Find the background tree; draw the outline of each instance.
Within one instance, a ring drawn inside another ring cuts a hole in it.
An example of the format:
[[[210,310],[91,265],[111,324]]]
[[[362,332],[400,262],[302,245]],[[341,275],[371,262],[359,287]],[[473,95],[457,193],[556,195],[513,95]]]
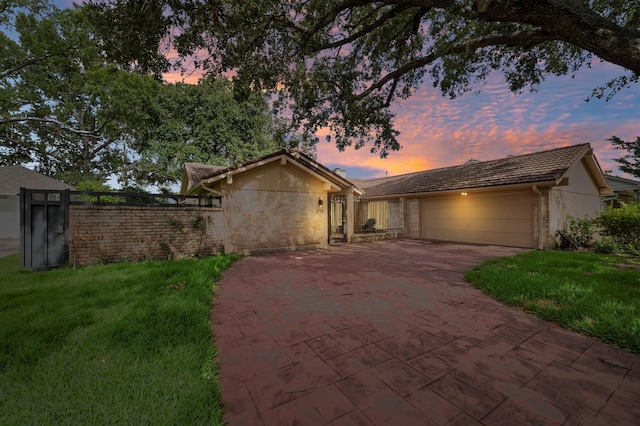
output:
[[[613,160],[622,165],[618,168],[623,172],[628,173],[636,177],[640,178],[640,137],[637,137],[635,141],[625,141],[616,136],[612,136],[609,140],[615,149],[620,150],[627,151],[627,154],[622,156],[623,157]]]
[[[53,11],[43,17],[33,13],[17,13],[13,29],[15,36],[3,33],[6,49],[0,50],[0,62],[4,71],[0,78],[0,164],[36,163],[36,170],[74,184],[89,179],[103,180],[111,174],[121,172],[127,149],[135,146],[137,130],[148,117],[149,103],[158,83],[151,77],[129,72],[105,60],[99,45],[83,15],[76,11]]]
[[[40,54],[32,56],[28,56],[24,50],[20,49],[18,44],[13,41],[6,33],[11,31],[15,28],[17,16],[29,13],[40,18],[48,16],[55,11],[45,0],[0,0],[0,43],[2,54],[0,58],[0,80],[22,68],[47,58],[61,53],[58,49],[53,49],[49,51],[39,52]]]
[[[595,88],[593,97],[608,97],[638,80],[640,70],[640,2],[629,0],[392,0],[385,1],[303,0],[216,0],[208,2],[156,0],[141,2],[133,0],[94,0],[85,6],[105,37],[107,50],[121,61],[161,73],[170,63],[158,59],[169,45],[175,47],[183,60],[201,48],[206,48],[209,56],[196,62],[208,72],[215,74],[234,70],[236,90],[259,88],[278,95],[277,107],[290,107],[294,123],[311,135],[321,128],[330,128],[339,149],[354,144],[356,148],[366,145],[383,156],[399,147],[390,107],[395,100],[408,98],[427,77],[450,98],[478,87],[492,71],[500,71],[511,91],[534,90],[549,75],[570,75],[597,58],[622,66],[621,75],[602,88]],[[153,24],[145,23],[149,16],[154,16]],[[125,45],[121,40],[131,40],[133,45]]]
[[[241,99],[235,98],[231,82],[225,79],[206,78],[200,80],[197,85],[179,83],[163,85],[158,92],[151,111],[152,117],[145,142],[134,168],[137,182],[151,184],[166,184],[178,182],[182,178],[183,163],[188,162],[196,162],[214,165],[228,166],[247,161],[274,151],[283,147],[282,136],[274,133],[275,122],[265,98],[261,93],[254,91]]]

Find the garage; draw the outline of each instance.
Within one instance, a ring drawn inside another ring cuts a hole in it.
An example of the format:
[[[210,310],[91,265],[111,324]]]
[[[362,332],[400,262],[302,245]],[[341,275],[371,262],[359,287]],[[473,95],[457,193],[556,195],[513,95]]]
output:
[[[427,239],[497,245],[534,248],[533,227],[534,197],[533,191],[529,188],[523,190],[484,192],[463,192],[447,195],[434,195],[421,198],[421,237]]]
[[[363,200],[389,200],[398,199],[402,201],[403,237],[530,248],[555,248],[556,231],[564,228],[568,217],[595,217],[601,210],[601,196],[611,195],[612,191],[589,144],[580,144],[530,154],[512,155],[501,159],[485,161],[471,160],[461,165],[357,182],[364,191]]]

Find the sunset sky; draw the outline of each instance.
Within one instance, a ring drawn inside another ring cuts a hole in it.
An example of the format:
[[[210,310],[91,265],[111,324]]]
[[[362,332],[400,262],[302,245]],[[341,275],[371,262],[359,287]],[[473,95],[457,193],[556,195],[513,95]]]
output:
[[[318,147],[318,160],[329,167],[341,167],[347,169],[347,175],[353,177],[382,177],[422,170],[462,164],[470,159],[488,160],[587,142],[591,144],[603,170],[612,170],[617,175],[621,175],[613,158],[619,158],[623,152],[613,150],[606,139],[614,135],[630,141],[640,135],[640,83],[618,94],[610,101],[594,99],[586,102],[593,89],[604,84],[617,75],[619,67],[595,61],[591,69],[583,69],[574,77],[550,78],[541,85],[538,92],[517,94],[509,92],[500,75],[495,74],[479,95],[468,94],[453,100],[444,97],[427,82],[410,100],[395,106],[397,127],[401,132],[399,139],[403,147],[401,151],[391,153],[388,158],[382,160],[365,149],[357,150],[349,149],[341,153],[332,145],[323,141]]]
[[[606,139],[614,135],[628,141],[640,136],[640,83],[622,92],[608,102],[603,99],[586,100],[594,89],[605,84],[620,73],[621,68],[595,59],[591,67],[580,70],[575,77],[551,77],[540,85],[538,92],[510,93],[500,74],[495,73],[477,95],[469,93],[453,100],[443,97],[438,89],[433,89],[430,81],[426,81],[418,92],[408,100],[396,104],[394,110],[397,114],[395,122],[400,133],[399,140],[403,148],[382,159],[365,147],[358,150],[349,147],[340,153],[333,143],[327,143],[322,136],[317,149],[319,162],[332,169],[338,167],[345,169],[349,178],[374,178],[462,164],[470,159],[489,160],[587,142],[591,144],[603,170],[611,170],[617,175],[623,176],[613,159],[621,156],[623,152],[614,150]],[[168,80],[180,80],[180,75],[167,75]],[[192,75],[188,81],[198,81]]]
[[[322,138],[317,149],[319,162],[330,168],[346,168],[348,177],[371,178],[389,176],[422,170],[462,164],[470,159],[488,160],[587,142],[591,144],[603,170],[612,170],[614,174],[622,176],[613,160],[624,153],[614,150],[606,139],[614,135],[628,141],[640,136],[640,84],[636,84],[618,94],[610,101],[595,99],[585,102],[593,89],[603,85],[620,74],[621,68],[595,59],[590,69],[582,68],[575,77],[549,77],[539,88],[538,92],[513,94],[507,90],[501,75],[494,73],[478,95],[468,94],[453,100],[443,97],[427,80],[413,97],[395,106],[397,129],[401,132],[399,140],[404,149],[392,153],[385,159],[370,153],[367,147],[357,150],[348,147],[343,153]],[[71,0],[59,0],[55,2],[61,7],[70,7]],[[174,82],[181,77],[173,75],[168,78]],[[198,80],[192,75],[190,81]]]

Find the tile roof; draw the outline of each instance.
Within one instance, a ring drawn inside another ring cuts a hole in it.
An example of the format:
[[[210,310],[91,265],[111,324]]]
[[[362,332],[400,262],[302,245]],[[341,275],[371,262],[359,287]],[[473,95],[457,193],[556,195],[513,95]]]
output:
[[[26,168],[18,165],[0,167],[0,195],[18,195],[21,187],[32,189],[63,190],[68,189],[73,190],[74,187],[62,182]]]
[[[371,180],[355,178],[350,178],[351,182],[355,184],[358,188],[363,189],[365,189],[379,184],[381,180],[385,180],[383,179],[371,179]],[[387,180],[389,179],[388,177]]]
[[[476,162],[469,162],[462,165],[425,171],[368,181],[365,191],[364,197],[372,197],[392,195],[425,193],[452,190],[498,186],[553,181],[557,181],[566,173],[570,166],[585,155],[592,152],[590,145],[586,143],[529,154],[514,156],[496,160]]]
[[[188,180],[188,188],[190,188],[197,183],[203,179],[213,176],[220,171],[227,168],[223,166],[215,166],[197,163],[186,162],[184,165]]]

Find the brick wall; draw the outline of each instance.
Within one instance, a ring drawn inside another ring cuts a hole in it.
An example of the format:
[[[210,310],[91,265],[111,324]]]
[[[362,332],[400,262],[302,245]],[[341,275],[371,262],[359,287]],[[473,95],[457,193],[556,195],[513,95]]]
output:
[[[179,258],[214,254],[219,252],[223,243],[223,219],[221,209],[205,208],[177,208],[155,207],[70,205],[67,241],[69,250],[69,264],[74,265],[83,265],[92,263],[137,260]]]

